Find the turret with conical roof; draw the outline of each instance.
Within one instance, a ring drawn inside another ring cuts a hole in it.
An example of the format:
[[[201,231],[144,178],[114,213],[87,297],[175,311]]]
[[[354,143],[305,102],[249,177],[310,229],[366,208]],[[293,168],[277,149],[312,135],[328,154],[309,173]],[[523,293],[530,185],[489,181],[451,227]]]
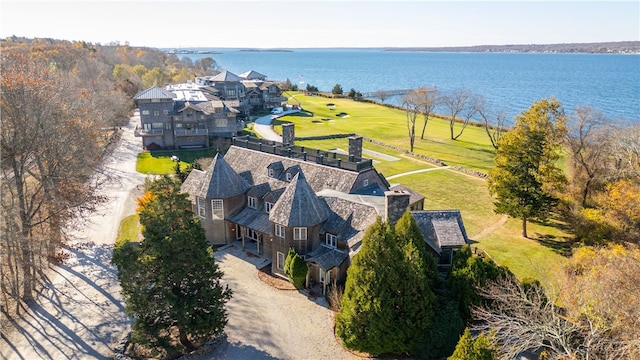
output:
[[[327,220],[327,208],[325,203],[316,195],[311,187],[308,183],[302,171],[297,173],[273,207],[269,215],[270,221],[288,227],[309,227],[317,225]]]

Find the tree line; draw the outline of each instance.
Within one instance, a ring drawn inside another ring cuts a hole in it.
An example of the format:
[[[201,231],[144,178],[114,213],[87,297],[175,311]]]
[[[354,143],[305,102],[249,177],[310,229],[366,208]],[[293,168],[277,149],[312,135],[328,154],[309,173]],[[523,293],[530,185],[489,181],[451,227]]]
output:
[[[104,151],[110,142],[116,141],[120,126],[127,124],[134,107],[132,96],[145,88],[156,85],[162,86],[171,81],[183,81],[197,75],[210,74],[217,66],[211,57],[195,63],[188,59],[182,60],[153,48],[138,48],[125,45],[100,45],[85,42],[11,37],[0,41],[2,70],[0,100],[2,111],[1,141],[2,221],[0,228],[0,248],[2,263],[0,269],[2,308],[6,313],[20,313],[20,303],[29,303],[50,263],[59,263],[67,256],[63,250],[70,230],[83,226],[82,219],[104,200],[97,192],[101,184],[92,176],[98,168]]]

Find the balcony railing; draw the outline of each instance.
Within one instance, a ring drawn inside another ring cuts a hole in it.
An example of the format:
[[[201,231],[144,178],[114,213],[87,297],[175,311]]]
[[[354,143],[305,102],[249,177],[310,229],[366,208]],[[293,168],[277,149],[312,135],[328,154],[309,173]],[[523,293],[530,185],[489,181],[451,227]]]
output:
[[[136,127],[134,131],[134,135],[137,137],[150,136],[156,136],[163,135],[164,130],[162,129],[147,129]]]
[[[208,129],[176,129],[174,133],[175,133],[175,136],[193,136],[204,135],[208,135],[209,133]]]

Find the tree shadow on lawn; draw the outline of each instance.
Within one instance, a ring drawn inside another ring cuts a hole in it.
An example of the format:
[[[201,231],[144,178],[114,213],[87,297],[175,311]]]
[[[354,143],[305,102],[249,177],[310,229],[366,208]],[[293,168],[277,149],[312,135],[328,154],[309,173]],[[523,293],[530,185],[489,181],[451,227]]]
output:
[[[555,252],[565,257],[570,257],[572,254],[572,248],[575,240],[571,235],[572,230],[561,214],[557,213],[553,213],[550,218],[545,221],[541,221],[531,220],[530,222],[541,226],[550,227],[557,229],[568,235],[566,236],[561,236],[550,234],[543,234],[536,232],[534,236],[530,236],[531,239],[551,249]]]

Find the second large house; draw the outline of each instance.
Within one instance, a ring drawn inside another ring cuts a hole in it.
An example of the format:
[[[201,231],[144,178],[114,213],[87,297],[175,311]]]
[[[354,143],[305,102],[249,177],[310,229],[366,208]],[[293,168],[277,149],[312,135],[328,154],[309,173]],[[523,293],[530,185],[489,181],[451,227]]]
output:
[[[284,261],[289,248],[293,247],[306,261],[309,267],[307,285],[321,284],[323,292],[332,280],[343,281],[352,258],[358,251],[367,228],[379,217],[394,224],[409,208],[423,233],[427,246],[437,258],[440,266],[446,267],[451,264],[453,253],[468,241],[459,211],[423,211],[424,197],[400,185],[392,186],[373,166],[373,160],[362,158],[362,137],[349,137],[349,153],[326,152],[293,145],[293,125],[283,126],[283,143],[278,143],[250,137],[236,137],[225,155],[217,154],[206,171],[193,170],[182,186],[182,190],[190,195],[196,215],[200,217],[208,239],[215,246],[239,241],[246,250],[271,260],[271,269],[274,274],[284,275]]]

